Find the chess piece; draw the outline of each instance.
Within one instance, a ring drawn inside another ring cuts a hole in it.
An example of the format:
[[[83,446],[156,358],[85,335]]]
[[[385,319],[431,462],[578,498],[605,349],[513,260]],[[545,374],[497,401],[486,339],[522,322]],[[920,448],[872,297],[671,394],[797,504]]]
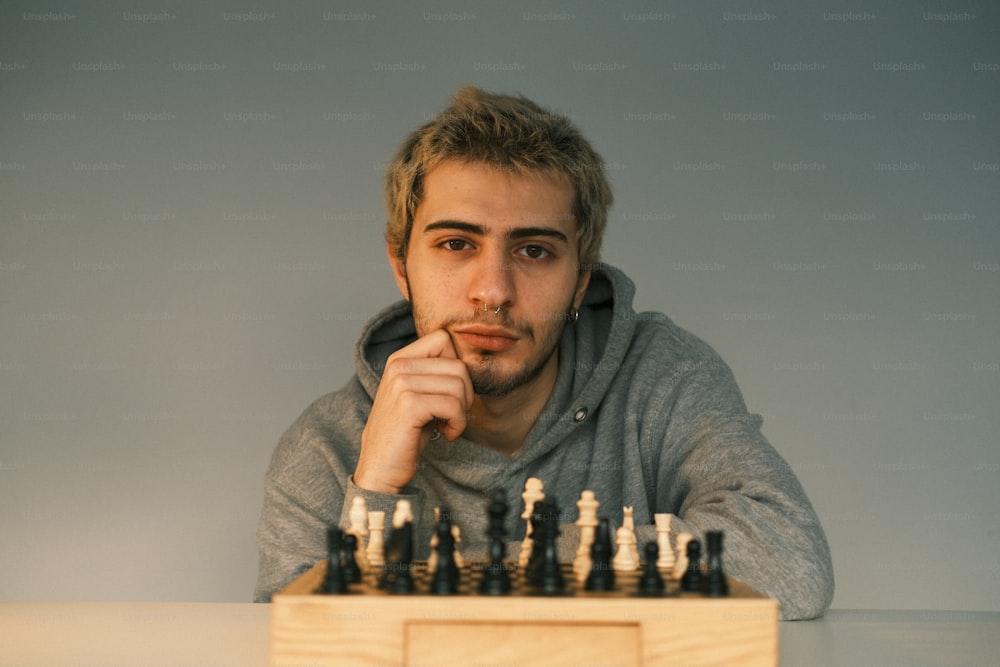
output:
[[[400,594],[411,593],[414,587],[412,575],[413,543],[413,519],[411,502],[405,498],[397,501],[392,520],[393,528],[390,532],[390,536],[385,548],[385,566],[386,571],[383,578],[384,587],[392,593]]]
[[[700,542],[696,539],[691,539],[687,545],[687,550],[688,566],[681,578],[681,590],[687,592],[696,592],[700,590],[702,585],[701,560],[701,549]]]
[[[591,591],[610,591],[615,589],[615,573],[611,565],[612,552],[611,531],[610,524],[607,518],[601,518],[595,534],[595,538],[591,550],[591,571],[585,582],[585,589]]]
[[[455,547],[452,555],[457,567],[460,568],[464,567],[465,563],[464,559],[459,549],[459,545],[461,544],[461,527],[453,522],[451,525],[451,533],[454,541]]]
[[[511,586],[511,581],[503,562],[506,548],[504,537],[506,533],[504,522],[508,507],[503,490],[499,488],[494,494],[492,499],[488,506],[489,524],[487,533],[490,538],[489,556],[490,560],[484,571],[479,588],[481,595],[503,595],[509,593]]]
[[[385,550],[385,571],[380,585],[391,593],[398,594],[412,593],[414,588],[412,573],[413,545],[413,524],[409,519],[397,527],[395,517],[393,521],[394,526],[390,533]]]
[[[657,542],[659,556],[656,564],[658,568],[669,570],[674,567],[675,561],[674,554],[670,544],[670,535],[672,514],[666,513],[656,513],[654,519],[656,528]]]
[[[548,509],[548,499],[542,499],[534,503],[533,510],[530,520],[531,536],[531,551],[529,555],[527,564],[524,569],[525,577],[529,583],[535,584],[537,575],[544,553],[544,538],[547,527],[547,520],[550,515]]]
[[[458,587],[459,571],[454,558],[455,543],[449,515],[447,511],[440,514],[440,519],[436,525],[436,566],[433,572],[433,578],[431,584],[431,593],[439,595],[451,595],[457,593]]]
[[[369,539],[366,551],[366,559],[371,570],[377,570],[382,568],[385,564],[384,557],[384,539],[385,513],[382,511],[368,511],[368,527]]]
[[[634,508],[631,506],[623,506],[623,527],[627,528],[632,537],[628,544],[631,559],[636,565],[637,569],[640,561],[640,556],[638,551],[636,537],[634,519]]]
[[[592,490],[584,490],[576,504],[578,508],[578,519],[575,524],[580,527],[580,543],[573,562],[573,570],[576,577],[581,583],[585,581],[591,569],[590,551],[594,540],[595,530],[598,524],[597,515],[597,510],[600,504]]]
[[[533,549],[532,530],[532,526],[530,522],[534,509],[535,503],[544,499],[543,483],[539,478],[527,478],[524,491],[521,496],[525,506],[524,512],[521,514],[521,518],[529,522],[526,527],[526,531],[518,557],[518,566],[523,569],[527,566]]]
[[[361,496],[354,496],[349,514],[349,526],[347,533],[356,536],[356,548],[354,559],[361,572],[368,572],[371,568],[367,556],[365,544],[365,539],[370,533],[367,525],[368,515],[365,498]]]
[[[676,541],[677,557],[670,577],[675,580],[680,580],[688,567],[687,546],[693,536],[687,532],[682,532],[677,535]]]
[[[561,593],[566,589],[561,565],[558,559],[557,537],[560,533],[557,517],[559,513],[557,504],[554,499],[550,498],[545,501],[541,535],[536,535],[536,544],[540,544],[539,554],[536,562],[533,580],[540,592],[546,595],[556,595]]]
[[[405,522],[412,522],[415,520],[412,512],[412,506],[409,500],[405,499],[399,499],[396,504],[392,520],[392,524],[394,528],[401,528]]]
[[[723,533],[719,531],[708,531],[706,535],[708,572],[705,582],[705,592],[708,597],[723,597],[728,595],[729,589],[727,580],[723,571],[721,555],[722,549]]]
[[[645,546],[645,564],[644,569],[638,584],[638,595],[645,597],[658,597],[663,595],[665,590],[665,583],[660,573],[657,565],[659,548],[657,542],[648,542]]]
[[[345,581],[349,584],[354,583],[359,583],[362,579],[362,572],[356,560],[357,546],[357,537],[350,533],[344,533],[342,540],[342,567]]]
[[[429,556],[427,560],[427,572],[434,572],[437,567],[438,558],[437,547],[439,540],[436,528],[434,532],[433,532],[429,541]],[[441,522],[441,512],[440,507],[434,507],[435,527]]]
[[[342,564],[342,556],[343,546],[342,539],[343,535],[341,530],[337,527],[330,527],[327,536],[329,558],[325,576],[321,589],[322,593],[333,594],[344,594],[348,592],[348,583],[345,576]]]
[[[624,525],[616,531],[616,538],[617,550],[612,563],[613,568],[618,571],[633,571],[639,567],[639,562],[637,558],[633,558],[633,551],[635,550],[636,536],[628,526]]]

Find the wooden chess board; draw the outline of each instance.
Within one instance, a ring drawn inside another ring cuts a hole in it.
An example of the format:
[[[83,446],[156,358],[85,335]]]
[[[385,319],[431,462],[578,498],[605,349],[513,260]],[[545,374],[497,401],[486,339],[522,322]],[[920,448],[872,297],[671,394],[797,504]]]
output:
[[[778,665],[778,603],[729,578],[730,594],[720,599],[680,591],[676,582],[669,580],[665,597],[645,598],[635,593],[640,572],[616,573],[616,591],[594,592],[582,590],[566,565],[567,592],[557,596],[531,595],[518,576],[512,576],[513,590],[506,596],[479,596],[477,563],[463,568],[461,587],[456,595],[430,595],[425,564],[415,564],[415,593],[395,596],[378,588],[372,575],[345,595],[318,594],[327,568],[324,560],[273,597],[271,616],[271,667],[298,665],[377,666],[531,666],[650,667],[662,665]]]

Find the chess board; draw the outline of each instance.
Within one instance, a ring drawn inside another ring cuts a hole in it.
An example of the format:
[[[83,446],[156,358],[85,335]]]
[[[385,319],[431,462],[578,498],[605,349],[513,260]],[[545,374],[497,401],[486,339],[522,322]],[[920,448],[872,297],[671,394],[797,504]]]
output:
[[[512,591],[506,596],[487,596],[477,593],[482,564],[464,566],[457,595],[431,595],[426,563],[414,564],[415,592],[398,596],[379,589],[373,574],[343,595],[319,594],[327,563],[318,564],[273,597],[271,616],[271,666],[301,665],[374,666],[529,666],[650,667],[662,665],[777,665],[778,655],[778,603],[729,578],[729,596],[717,598],[680,591],[677,582],[668,578],[664,597],[642,597],[636,592],[640,572],[616,572],[616,591],[587,592],[574,578],[569,565],[564,566],[566,590],[558,595],[538,595],[517,572],[512,574]]]

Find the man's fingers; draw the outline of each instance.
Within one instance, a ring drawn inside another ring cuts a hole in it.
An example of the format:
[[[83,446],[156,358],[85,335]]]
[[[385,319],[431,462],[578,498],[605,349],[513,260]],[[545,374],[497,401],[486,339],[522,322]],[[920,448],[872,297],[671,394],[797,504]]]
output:
[[[400,405],[403,409],[405,414],[412,414],[415,419],[413,426],[428,435],[432,435],[435,430],[449,441],[456,439],[464,431],[467,424],[465,409],[461,402],[457,397],[451,395],[406,393],[400,396]]]
[[[438,329],[424,336],[393,354],[392,357],[403,357],[450,358],[457,359],[458,356],[450,336],[444,329]]]
[[[389,357],[383,377],[383,381],[392,376],[407,374],[424,374],[428,375],[449,374],[461,379],[464,385],[463,390],[466,407],[472,404],[475,394],[466,364],[458,359],[449,334],[443,330],[438,330],[423,337]]]

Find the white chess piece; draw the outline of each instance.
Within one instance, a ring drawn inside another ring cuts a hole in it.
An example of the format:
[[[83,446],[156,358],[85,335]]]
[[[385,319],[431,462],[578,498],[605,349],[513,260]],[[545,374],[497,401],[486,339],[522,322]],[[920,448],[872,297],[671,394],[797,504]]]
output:
[[[437,569],[438,559],[437,546],[439,542],[436,525],[440,522],[440,507],[434,507],[435,529],[432,533],[429,542],[429,555],[427,561],[427,572],[435,572]]]
[[[685,572],[688,568],[689,562],[687,555],[687,545],[693,538],[692,534],[686,532],[682,532],[677,535],[676,539],[677,555],[673,570],[670,577],[675,580],[680,580]]]
[[[371,568],[375,569],[383,567],[385,563],[384,558],[384,541],[385,511],[368,511],[368,523],[369,539],[366,551],[367,560]]]
[[[674,567],[675,561],[674,553],[670,543],[671,520],[673,515],[669,513],[656,513],[654,516],[659,554],[656,564],[657,568],[664,569],[670,569]]]
[[[402,528],[406,521],[413,522],[414,518],[410,501],[406,499],[401,499],[397,501],[394,513],[393,512],[392,523],[393,527],[397,529]]]
[[[631,559],[635,562],[637,568],[640,561],[640,557],[637,546],[637,542],[635,534],[634,516],[633,518],[634,508],[631,506],[623,506],[623,512],[624,516],[623,527],[627,528],[632,537],[628,545],[630,552]]]
[[[355,552],[355,559],[362,572],[369,572],[370,566],[366,554],[366,538],[369,533],[367,525],[368,513],[365,500],[363,496],[355,496],[352,501],[352,505],[349,514],[350,524],[347,533],[355,536],[357,540]]]
[[[592,566],[591,555],[591,548],[594,540],[596,527],[599,523],[597,516],[597,510],[600,504],[592,490],[584,490],[576,504],[578,508],[578,519],[575,524],[580,527],[580,540],[573,564],[573,571],[579,581],[585,581],[590,572]]]
[[[521,496],[525,504],[525,509],[520,518],[527,520],[525,537],[522,543],[518,558],[518,566],[522,568],[526,567],[530,559],[533,543],[531,536],[532,527],[530,520],[536,502],[544,499],[543,483],[539,478],[527,478],[524,491]]]
[[[616,532],[616,543],[618,547],[612,562],[613,569],[617,571],[635,571],[639,566],[639,560],[633,558],[632,553],[636,540],[635,534],[625,526],[621,526]]]
[[[464,567],[464,559],[459,550],[459,546],[461,542],[461,530],[459,526],[453,523],[451,527],[451,532],[454,539],[454,546],[453,557],[456,567],[460,568]]]

